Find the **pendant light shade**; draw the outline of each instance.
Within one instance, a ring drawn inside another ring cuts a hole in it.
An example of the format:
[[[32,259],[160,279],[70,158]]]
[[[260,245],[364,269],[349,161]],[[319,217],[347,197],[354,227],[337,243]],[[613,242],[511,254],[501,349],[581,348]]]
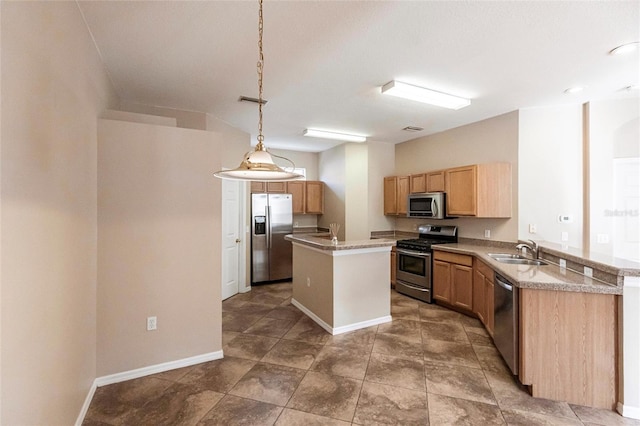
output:
[[[254,150],[247,153],[241,163],[237,168],[229,170],[222,170],[214,173],[215,177],[223,179],[257,181],[285,181],[294,180],[304,177],[301,175],[293,172],[295,166],[292,160],[269,153],[263,143],[264,137],[262,132],[263,124],[263,117],[262,108],[265,103],[262,96],[263,92],[263,74],[264,66],[263,43],[263,1],[259,0],[259,13],[258,30],[259,38],[258,42],[259,54],[259,59],[257,65],[259,98],[257,99],[259,114],[257,144]],[[292,164],[291,172],[285,170],[274,163],[273,157],[281,158]]]
[[[261,143],[256,146],[255,150],[247,153],[241,163],[237,168],[230,170],[224,170],[214,173],[214,176],[223,179],[261,181],[285,181],[298,179],[303,177],[302,175],[287,171],[275,164],[272,156]]]

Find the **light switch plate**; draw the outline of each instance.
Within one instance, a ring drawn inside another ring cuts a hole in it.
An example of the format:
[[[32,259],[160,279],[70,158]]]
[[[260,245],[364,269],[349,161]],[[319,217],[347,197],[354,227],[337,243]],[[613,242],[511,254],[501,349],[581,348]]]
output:
[[[566,260],[564,259],[559,259],[559,264],[560,268],[566,268]]]

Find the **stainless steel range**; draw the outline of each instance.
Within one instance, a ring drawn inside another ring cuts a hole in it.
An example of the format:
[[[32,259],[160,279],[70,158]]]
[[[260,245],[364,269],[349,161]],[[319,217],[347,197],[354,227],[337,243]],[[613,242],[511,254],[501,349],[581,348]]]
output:
[[[421,225],[418,229],[420,238],[415,239],[399,240],[396,244],[397,255],[396,278],[396,291],[432,304],[432,244],[457,243],[457,226],[449,226]]]

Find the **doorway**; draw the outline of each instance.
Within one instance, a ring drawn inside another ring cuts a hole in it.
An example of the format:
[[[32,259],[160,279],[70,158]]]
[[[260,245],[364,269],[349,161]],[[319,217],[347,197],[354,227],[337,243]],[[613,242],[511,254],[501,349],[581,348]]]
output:
[[[246,242],[242,231],[244,227],[245,199],[246,186],[243,182],[228,180],[222,180],[222,275],[222,301],[241,291],[245,292],[246,278]]]

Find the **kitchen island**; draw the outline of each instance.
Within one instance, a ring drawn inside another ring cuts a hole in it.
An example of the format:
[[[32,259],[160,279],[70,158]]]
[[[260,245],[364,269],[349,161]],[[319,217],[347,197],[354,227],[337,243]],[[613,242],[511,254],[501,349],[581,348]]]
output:
[[[391,321],[389,280],[390,272],[390,253],[395,241],[384,239],[353,241],[344,241],[333,244],[326,234],[295,234],[284,237],[293,244],[293,290],[292,303],[332,335],[339,334]]]

